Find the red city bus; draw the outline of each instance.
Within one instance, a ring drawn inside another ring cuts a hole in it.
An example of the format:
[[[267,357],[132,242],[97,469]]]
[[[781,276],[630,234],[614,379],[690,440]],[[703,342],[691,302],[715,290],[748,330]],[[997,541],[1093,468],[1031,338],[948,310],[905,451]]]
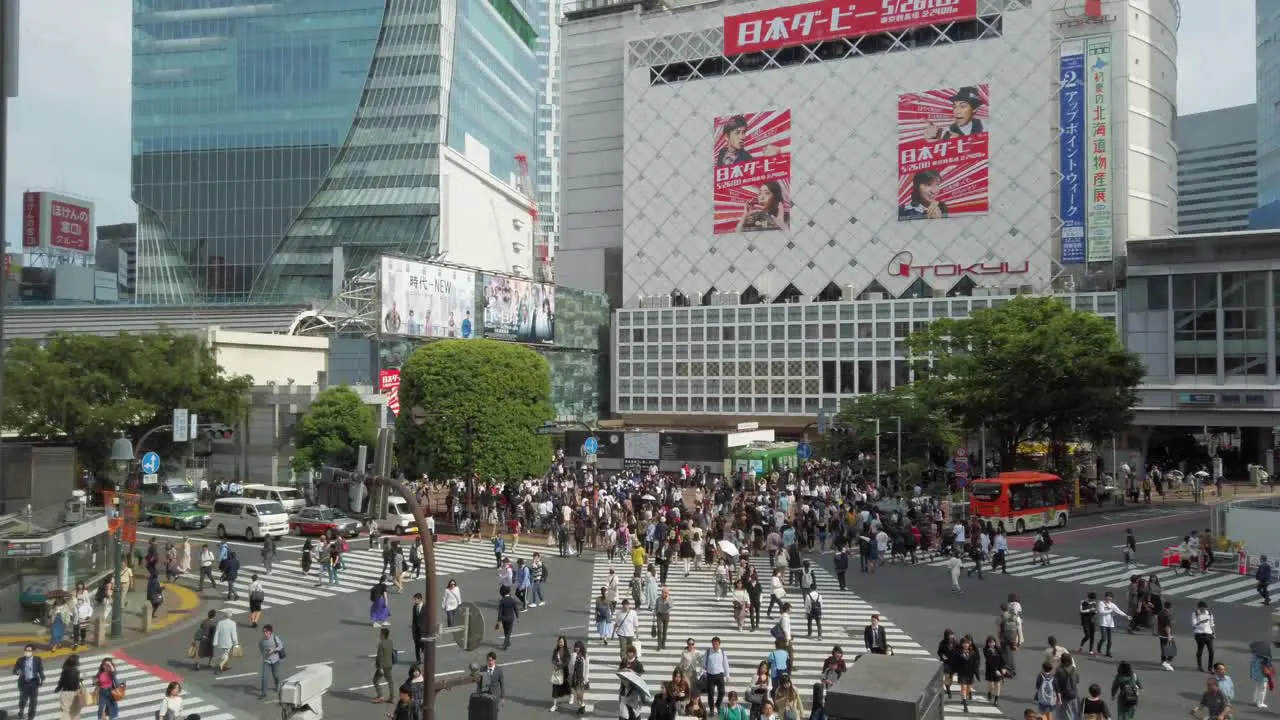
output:
[[[996,525],[1003,524],[1006,532],[1019,533],[1048,526],[1067,527],[1070,507],[1070,485],[1057,475],[1031,471],[1002,472],[996,477],[975,480],[970,486],[970,513]]]

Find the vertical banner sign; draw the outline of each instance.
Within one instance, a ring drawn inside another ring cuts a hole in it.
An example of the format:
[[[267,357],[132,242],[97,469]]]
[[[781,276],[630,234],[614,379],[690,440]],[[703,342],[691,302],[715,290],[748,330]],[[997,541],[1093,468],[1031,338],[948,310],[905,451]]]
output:
[[[981,214],[989,211],[989,137],[987,125],[990,118],[989,85],[981,84],[904,94],[898,97],[898,184],[896,196],[899,220],[940,220],[954,215]]]
[[[1105,262],[1113,260],[1113,214],[1110,142],[1111,66],[1111,40],[1108,35],[1087,39],[1085,57],[1087,79],[1086,91],[1087,137],[1087,185],[1086,202],[1087,262]]]
[[[132,544],[137,543],[137,529],[141,514],[141,495],[134,493],[126,493],[121,496],[123,502],[122,513],[123,527],[122,542]]]
[[[42,200],[40,193],[27,191],[23,196],[23,221],[22,244],[24,248],[36,248],[40,246],[42,228],[40,223]]]
[[[719,117],[715,119],[713,149],[713,201],[714,205],[713,234],[717,235],[748,232],[788,230],[790,223],[791,197],[791,109]]]
[[[398,416],[400,408],[398,393],[400,384],[401,372],[399,369],[381,369],[379,379],[379,387],[380,393],[387,396],[387,407],[393,414]]]
[[[1085,121],[1084,46],[1079,40],[1062,43],[1060,62],[1060,161],[1061,183],[1060,187],[1061,259],[1062,264],[1078,264],[1086,262],[1085,237]]]

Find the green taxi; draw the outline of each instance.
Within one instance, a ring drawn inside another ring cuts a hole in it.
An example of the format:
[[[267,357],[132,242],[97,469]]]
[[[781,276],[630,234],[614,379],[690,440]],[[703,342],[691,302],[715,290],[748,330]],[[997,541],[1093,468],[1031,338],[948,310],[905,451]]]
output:
[[[160,501],[148,504],[144,512],[147,519],[153,527],[162,528],[170,528],[178,530],[201,529],[208,525],[210,518],[209,514],[191,502]]]

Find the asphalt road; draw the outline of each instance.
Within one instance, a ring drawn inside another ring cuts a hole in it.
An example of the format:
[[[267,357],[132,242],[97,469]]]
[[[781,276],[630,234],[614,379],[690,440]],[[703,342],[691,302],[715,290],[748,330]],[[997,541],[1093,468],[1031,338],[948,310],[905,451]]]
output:
[[[508,555],[527,558],[535,551],[541,551],[549,566],[551,581],[544,589],[548,604],[521,614],[510,651],[500,652],[501,636],[492,629],[497,590],[493,559],[487,544],[476,543],[466,550],[478,558],[470,567],[440,574],[457,580],[466,602],[477,602],[487,618],[485,642],[476,652],[464,652],[445,639],[437,655],[437,677],[444,680],[463,674],[471,662],[482,666],[486,652],[497,651],[506,675],[508,698],[503,718],[534,709],[547,714],[549,697],[547,661],[556,636],[565,633],[571,640],[585,637],[584,599],[590,594],[590,560],[556,557],[543,545],[523,544]],[[343,591],[324,596],[301,595],[304,590],[315,590],[314,577],[302,578],[292,548],[296,543],[286,541],[282,557],[268,578],[280,588],[275,594],[269,586],[262,622],[273,624],[286,643],[288,655],[282,677],[308,663],[328,663],[334,668],[334,685],[324,701],[325,717],[384,718],[389,707],[372,704],[373,655],[378,634],[369,621],[368,587],[373,583],[365,577],[342,584]],[[185,655],[195,626],[181,628],[130,648],[130,655],[183,681],[186,694],[216,700],[237,719],[277,717],[274,692],[266,702],[258,699],[261,665],[255,646],[262,630],[250,628],[241,607],[216,601],[210,609],[226,607],[236,613],[240,641],[246,652],[221,678],[205,668],[195,672]],[[406,676],[414,655],[409,623],[412,592],[424,592],[422,580],[406,582],[404,594],[391,596],[391,634],[403,655],[393,672],[397,688]],[[437,718],[464,718],[470,689],[460,688],[440,694]],[[233,544],[246,564],[257,562],[257,549]],[[442,543],[436,546],[441,557],[458,554],[461,543]],[[367,543],[352,541],[354,562]],[[240,596],[248,595],[241,583]]]
[[[1074,653],[1082,636],[1077,621],[1078,604],[1088,590],[1103,591],[1103,587],[1016,576],[989,576],[984,580],[962,577],[963,595],[952,595],[948,571],[940,567],[920,566],[883,567],[875,576],[853,573],[854,592],[872,605],[884,609],[894,624],[932,650],[946,628],[973,635],[979,642],[996,633],[996,620],[1000,604],[1015,592],[1024,606],[1026,645],[1018,656],[1019,677],[1009,682],[1002,707],[1010,717],[1021,717],[1021,710],[1031,706],[1035,672],[1051,634]],[[1077,657],[1083,687],[1096,682],[1107,691],[1119,660],[1131,661],[1146,688],[1137,715],[1142,718],[1185,718],[1203,690],[1205,676],[1195,673],[1194,644],[1189,628],[1194,601],[1174,596],[1178,627],[1179,655],[1175,662],[1175,673],[1159,669],[1158,643],[1149,633],[1129,634],[1119,630],[1114,639],[1113,659],[1101,657]],[[1252,685],[1248,678],[1248,643],[1270,637],[1270,614],[1266,609],[1237,604],[1213,605],[1218,628],[1217,660],[1226,663],[1237,685],[1237,696],[1247,702],[1237,707],[1237,718],[1268,716],[1276,710],[1259,711],[1247,705]],[[1116,590],[1123,605],[1124,592]],[[829,554],[822,561],[829,566]]]

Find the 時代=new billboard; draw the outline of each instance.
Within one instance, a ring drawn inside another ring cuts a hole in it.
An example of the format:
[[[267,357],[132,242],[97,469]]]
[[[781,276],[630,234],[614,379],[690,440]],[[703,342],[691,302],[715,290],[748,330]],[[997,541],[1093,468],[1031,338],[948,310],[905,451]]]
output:
[[[714,235],[743,232],[789,230],[791,209],[791,109],[716,117],[714,127],[713,168]]]
[[[989,211],[989,139],[990,101],[988,84],[954,87],[905,94],[898,96],[898,164],[899,182],[897,198],[899,220],[937,220],[958,215],[984,214]]]
[[[474,336],[474,324],[476,273],[467,270],[384,256],[380,267],[381,329],[384,334],[423,338],[470,338]]]

